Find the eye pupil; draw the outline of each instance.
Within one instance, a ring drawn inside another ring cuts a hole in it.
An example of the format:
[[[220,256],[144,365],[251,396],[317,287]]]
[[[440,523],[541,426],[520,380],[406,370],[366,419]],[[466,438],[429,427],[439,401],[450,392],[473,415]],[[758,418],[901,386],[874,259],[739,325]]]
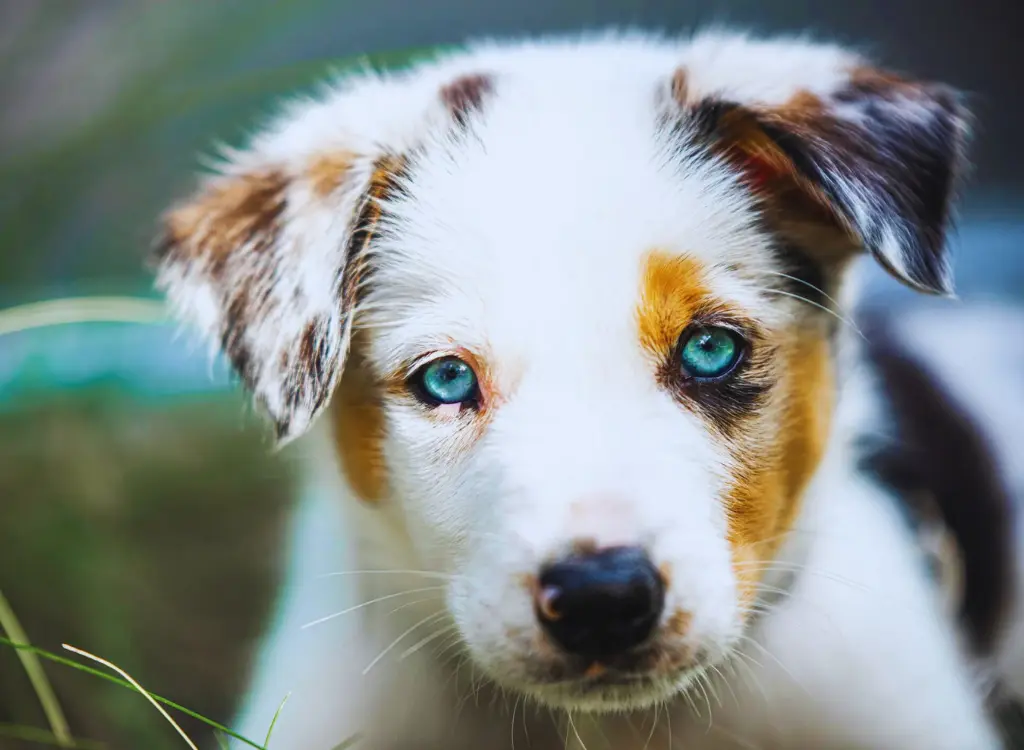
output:
[[[739,336],[729,329],[720,327],[704,327],[684,333],[680,353],[681,365],[683,370],[688,376],[699,379],[714,379],[723,377],[733,370],[742,354]]]

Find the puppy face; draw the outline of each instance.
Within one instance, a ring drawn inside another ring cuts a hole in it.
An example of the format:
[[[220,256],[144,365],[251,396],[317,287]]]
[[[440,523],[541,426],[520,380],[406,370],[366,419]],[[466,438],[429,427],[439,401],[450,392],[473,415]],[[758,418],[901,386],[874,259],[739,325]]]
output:
[[[637,37],[479,48],[389,79],[363,79],[291,110],[190,203],[170,213],[161,258],[161,282],[180,309],[217,339],[287,440],[329,408],[340,462],[354,494],[363,502],[398,508],[422,565],[451,574],[447,603],[468,652],[496,681],[554,705],[601,710],[663,701],[734,648],[756,604],[764,572],[790,527],[827,440],[832,395],[833,304],[850,258],[867,250],[904,283],[930,292],[949,291],[942,237],[965,128],[962,108],[948,91],[866,69],[861,61],[832,47],[707,36],[681,46]]]

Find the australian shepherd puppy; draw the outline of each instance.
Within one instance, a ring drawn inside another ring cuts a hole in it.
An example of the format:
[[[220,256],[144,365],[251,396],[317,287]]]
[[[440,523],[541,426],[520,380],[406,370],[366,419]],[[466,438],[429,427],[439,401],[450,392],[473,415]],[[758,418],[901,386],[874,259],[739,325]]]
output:
[[[159,250],[159,283],[180,315],[224,352],[284,443],[304,435],[310,483],[344,515],[335,536],[341,615],[315,631],[318,641],[265,686],[274,704],[292,692],[271,746],[285,750],[329,750],[354,735],[374,750],[736,748],[991,750],[1003,742],[989,713],[992,685],[1013,682],[1001,669],[1012,570],[1009,505],[985,444],[891,327],[852,324],[853,262],[863,255],[925,295],[953,294],[945,241],[953,194],[962,170],[970,119],[956,90],[876,68],[853,51],[808,41],[706,33],[682,41],[629,33],[474,45],[393,74],[357,73],[289,106],[166,217]],[[954,342],[964,359],[985,356],[969,325]]]

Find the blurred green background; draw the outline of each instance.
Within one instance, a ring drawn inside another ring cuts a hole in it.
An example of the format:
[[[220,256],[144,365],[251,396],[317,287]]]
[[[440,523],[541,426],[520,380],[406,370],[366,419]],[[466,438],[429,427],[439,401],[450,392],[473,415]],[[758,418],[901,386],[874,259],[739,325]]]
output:
[[[461,42],[463,37],[627,25],[678,31],[707,22],[731,22],[759,30],[810,30],[856,43],[867,43],[893,65],[948,81],[971,91],[982,123],[975,152],[978,161],[956,243],[961,296],[1018,298],[1024,290],[1020,205],[1024,108],[1018,76],[1024,59],[1017,37],[1022,13],[1020,0],[874,0],[870,2],[614,0],[521,0],[503,3],[474,0],[336,0],[161,2],[153,0],[0,0],[0,308],[67,295],[151,295],[143,261],[158,213],[192,185],[192,175],[216,141],[238,142],[279,96],[298,92],[342,62],[400,65],[412,51]],[[0,336],[0,586],[34,644],[54,651],[65,641],[110,659],[157,692],[227,724],[236,712],[289,557],[291,512],[300,495],[292,455],[271,453],[268,435],[231,383],[221,361],[213,364],[165,325],[88,324],[37,330]],[[182,747],[180,740],[139,696],[56,664],[45,668],[76,736],[124,750]],[[48,727],[37,698],[12,650],[0,647],[0,749],[9,750],[40,746],[15,736],[17,727]],[[914,304],[908,295],[872,271],[867,304]],[[213,736],[195,721],[182,721],[189,734],[209,748]]]

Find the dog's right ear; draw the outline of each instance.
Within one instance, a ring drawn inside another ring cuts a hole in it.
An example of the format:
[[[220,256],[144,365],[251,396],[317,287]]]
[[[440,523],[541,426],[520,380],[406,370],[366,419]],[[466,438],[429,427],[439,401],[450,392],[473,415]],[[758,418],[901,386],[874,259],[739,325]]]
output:
[[[280,442],[299,437],[326,406],[340,378],[350,344],[353,323],[374,235],[378,232],[387,200],[403,190],[410,155],[431,131],[449,132],[464,128],[492,90],[492,76],[429,64],[416,76],[380,77],[373,74],[348,80],[319,99],[299,101],[274,125],[258,136],[248,150],[236,154],[190,198],[166,214],[157,251],[157,286],[165,293],[179,320],[199,329],[207,341],[226,354],[236,374],[275,424]]]
[[[198,327],[207,339],[225,353],[238,376],[275,423],[279,440],[286,441],[303,433],[327,403],[340,376],[349,345],[355,304],[369,244],[380,215],[380,203],[400,182],[404,159],[394,156],[369,157],[345,150],[320,153],[298,162],[233,166],[209,180],[188,200],[166,214],[157,251],[157,282],[181,320]]]

